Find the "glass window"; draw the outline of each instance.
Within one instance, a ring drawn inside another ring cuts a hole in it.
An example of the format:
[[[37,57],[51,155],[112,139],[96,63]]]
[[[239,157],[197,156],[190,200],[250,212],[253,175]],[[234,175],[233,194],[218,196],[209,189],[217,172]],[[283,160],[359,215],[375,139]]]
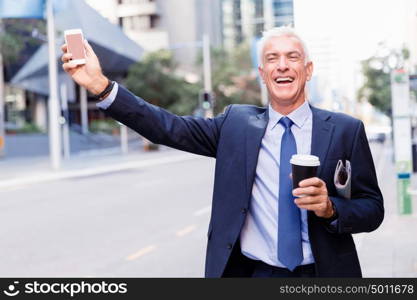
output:
[[[273,4],[273,11],[275,16],[282,16],[289,15],[293,15],[293,1],[280,0],[276,0]]]
[[[255,18],[263,17],[264,11],[263,13],[264,8],[263,4],[263,0],[255,0],[254,4],[255,6]]]
[[[150,18],[150,28],[157,28],[159,26],[160,18],[158,15],[151,15]]]

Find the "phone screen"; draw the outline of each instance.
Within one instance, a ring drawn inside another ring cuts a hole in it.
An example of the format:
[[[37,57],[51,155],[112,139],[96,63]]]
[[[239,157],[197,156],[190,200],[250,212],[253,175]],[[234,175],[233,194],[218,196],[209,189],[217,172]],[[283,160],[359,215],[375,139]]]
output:
[[[70,34],[66,36],[66,37],[68,48],[68,52],[72,53],[74,61],[76,59],[84,59],[85,57],[85,53],[84,48],[83,39],[81,34]]]

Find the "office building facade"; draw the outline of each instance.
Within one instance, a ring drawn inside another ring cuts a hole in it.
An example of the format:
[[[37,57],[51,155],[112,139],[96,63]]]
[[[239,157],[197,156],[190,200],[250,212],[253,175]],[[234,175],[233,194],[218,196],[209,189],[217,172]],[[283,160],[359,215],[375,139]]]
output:
[[[172,50],[176,59],[185,70],[193,70],[200,51],[203,34],[207,33],[210,37],[212,46],[218,47],[222,45],[221,16],[221,0],[101,0],[86,0],[90,5],[112,22],[120,25],[125,33],[133,40],[149,52],[161,49],[168,49]]]
[[[246,42],[251,42],[252,39],[260,36],[263,31],[274,27],[288,25],[293,25],[294,21],[294,13],[293,0],[222,0],[222,11],[223,43],[226,49],[231,49],[240,44]]]

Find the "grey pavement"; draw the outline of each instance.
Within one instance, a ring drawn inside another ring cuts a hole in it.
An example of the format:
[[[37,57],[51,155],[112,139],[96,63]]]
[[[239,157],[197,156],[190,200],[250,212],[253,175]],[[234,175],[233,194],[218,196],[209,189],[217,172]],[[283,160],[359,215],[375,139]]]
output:
[[[132,151],[127,155],[121,155],[118,147],[101,150],[88,151],[73,156],[71,160],[64,163],[61,171],[51,171],[47,157],[43,156],[19,158],[8,158],[0,161],[0,248],[4,249],[0,264],[0,276],[47,276],[184,277],[202,277],[207,225],[210,209],[210,200],[212,191],[214,160],[181,152],[164,147],[155,152]],[[417,277],[417,208],[416,195],[413,199],[413,215],[403,217],[397,213],[398,201],[396,195],[396,176],[392,160],[392,145],[388,140],[384,145],[372,143],[371,147],[385,204],[386,213],[384,221],[376,231],[354,235],[364,277]],[[412,177],[412,189],[417,190],[417,175]]]
[[[0,158],[0,187],[7,187],[24,184],[42,182],[65,177],[70,176],[82,175],[89,170],[96,172],[108,172],[118,168],[123,169],[129,168],[128,164],[135,165],[131,162],[139,162],[148,159],[154,159],[165,156],[165,151],[172,151],[169,147],[160,146],[159,151],[144,152],[142,139],[136,134],[129,133],[128,154],[122,154],[119,137],[102,134],[90,134],[85,136],[72,132],[71,137],[71,152],[69,160],[62,158],[60,170],[52,170],[49,156],[48,139],[46,135],[42,134],[32,134],[10,135],[6,136],[6,155]]]
[[[8,158],[24,158],[29,156],[34,157],[38,157],[47,156],[49,152],[49,142],[47,134],[39,133],[34,133],[30,134],[7,134],[5,140],[5,150]],[[75,155],[90,151],[116,148],[120,147],[120,139],[119,135],[114,135],[102,133],[90,133],[83,135],[71,129],[70,134],[70,151],[72,155]],[[137,147],[141,144],[141,140],[139,136],[129,129],[129,141],[132,148]]]
[[[384,196],[385,216],[383,223],[377,230],[370,233],[363,233],[354,235],[354,237],[359,255],[364,277],[417,277],[417,199],[415,195],[413,198],[413,215],[399,215],[398,210],[399,203],[396,193],[396,183],[397,185],[396,173],[392,159],[393,155],[392,144],[388,141],[383,148],[376,150],[380,145],[373,145],[374,154],[374,158],[377,170],[379,185]],[[417,177],[414,173],[411,179],[411,189],[417,189]]]
[[[0,276],[7,277],[202,277],[204,273],[204,256],[213,181],[214,160],[176,151],[161,151],[161,153],[151,153],[144,161],[152,162],[135,168],[75,177],[28,185],[21,185],[0,189]],[[183,160],[172,160],[181,156]],[[171,160],[164,160],[168,156]]]

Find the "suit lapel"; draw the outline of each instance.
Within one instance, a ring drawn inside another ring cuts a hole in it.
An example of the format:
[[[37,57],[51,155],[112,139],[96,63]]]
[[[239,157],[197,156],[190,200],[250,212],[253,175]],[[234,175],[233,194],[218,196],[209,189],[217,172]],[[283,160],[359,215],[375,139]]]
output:
[[[320,166],[318,170],[318,177],[320,177],[321,172],[326,161],[328,151],[332,137],[334,129],[334,124],[326,121],[330,118],[330,114],[325,111],[315,108],[311,106],[312,113],[313,119],[312,131],[311,154],[319,157],[320,161]]]
[[[265,112],[255,116],[250,116],[247,124],[246,133],[246,190],[248,195],[250,195],[253,184],[258,159],[259,151],[262,139],[265,133],[266,128],[268,123],[268,114],[267,109]]]
[[[261,142],[264,135],[269,120],[267,110],[265,112],[258,115],[249,117],[246,129],[246,184],[247,194],[250,195],[253,184]],[[321,165],[318,171],[318,176],[320,177],[321,172],[325,163],[329,147],[331,142],[334,129],[334,124],[327,121],[330,119],[330,114],[324,111],[311,106],[313,120],[312,131],[311,154],[319,157]]]

